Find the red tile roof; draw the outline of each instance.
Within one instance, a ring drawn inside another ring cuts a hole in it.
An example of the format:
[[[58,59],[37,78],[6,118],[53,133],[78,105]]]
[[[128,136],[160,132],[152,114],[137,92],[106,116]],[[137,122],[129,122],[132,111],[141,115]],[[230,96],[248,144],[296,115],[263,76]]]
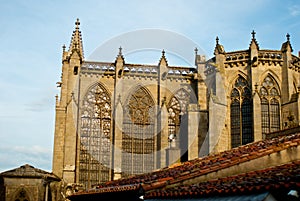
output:
[[[275,153],[288,148],[298,146],[300,143],[300,134],[294,134],[286,136],[282,136],[275,138],[265,140],[252,143],[242,146],[226,151],[216,154],[211,155],[201,158],[194,159],[177,165],[173,167],[167,167],[153,172],[140,175],[133,176],[126,178],[111,181],[104,183],[98,185],[97,188],[101,189],[101,188],[133,184],[143,184],[143,188],[150,188],[155,184],[162,183],[159,185],[165,184],[176,183],[186,179],[191,178],[197,177],[226,168],[232,166],[251,160]]]
[[[100,189],[91,189],[87,191],[83,191],[76,194],[78,195],[93,194],[95,194],[110,193],[126,191],[135,191],[140,189],[141,185],[139,184],[133,184],[131,185],[124,185],[120,186],[108,187]]]
[[[207,183],[203,183],[203,185],[187,187],[187,186],[181,188],[183,180],[184,181],[195,178],[227,168],[262,157],[293,147],[299,146],[300,142],[300,133],[282,136],[252,143],[219,153],[210,155],[202,158],[199,158],[165,168],[149,173],[129,177],[103,183],[98,185],[94,191],[101,194],[101,193],[109,191],[116,192],[124,191],[121,187],[130,186],[135,189],[142,187],[144,191],[153,192],[156,196],[160,193],[164,193],[169,196],[173,191],[160,191],[159,189],[164,189],[167,187],[174,187],[178,186],[178,189],[174,191],[177,194],[182,191],[186,194],[192,189],[196,189],[198,190],[202,188],[206,189],[205,193],[214,192],[224,192],[230,190],[230,188],[225,186],[230,184],[222,180],[211,181]],[[249,190],[252,188],[263,188],[265,183],[270,181],[266,177],[258,187],[253,181],[247,183],[247,180],[243,180],[239,181],[241,185],[242,183],[250,185],[246,188],[240,188],[236,186],[235,190]],[[299,171],[299,162],[291,163],[290,166],[297,167],[296,171]],[[253,172],[245,174],[250,178],[251,174],[258,175],[264,172]],[[218,182],[222,182],[225,184],[224,188],[217,188]],[[290,167],[288,165],[277,168],[284,168]],[[191,188],[191,189],[184,191],[185,188]],[[155,195],[153,194],[147,194],[150,196]],[[285,172],[286,175],[289,172]],[[275,183],[271,185],[277,185]],[[215,186],[211,188],[210,186]]]
[[[208,196],[238,194],[246,194],[256,192],[254,193],[269,191],[273,191],[280,188],[300,188],[300,160],[291,163],[273,167],[261,170],[255,171],[250,172],[228,177],[216,179],[191,185],[177,186],[173,188],[159,189],[145,193],[144,199],[155,198],[166,198],[187,196],[191,197],[202,196]]]

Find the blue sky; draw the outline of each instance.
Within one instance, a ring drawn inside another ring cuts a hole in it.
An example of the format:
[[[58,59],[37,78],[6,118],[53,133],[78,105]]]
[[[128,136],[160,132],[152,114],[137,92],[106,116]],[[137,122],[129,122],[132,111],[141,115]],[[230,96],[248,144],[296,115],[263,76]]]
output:
[[[300,49],[300,2],[296,0],[244,0],[221,0],[181,0],[163,1],[159,0],[145,1],[138,0],[126,1],[112,1],[87,0],[83,1],[69,0],[38,1],[34,0],[18,0],[6,1],[2,0],[0,8],[0,67],[1,71],[0,78],[0,172],[28,163],[37,167],[51,172],[55,108],[55,95],[59,93],[55,83],[60,80],[62,44],[69,46],[72,32],[75,27],[74,23],[78,17],[81,23],[80,27],[83,38],[84,53],[86,58],[98,47],[110,39],[127,32],[143,29],[160,29],[175,32],[192,40],[204,50],[208,57],[213,56],[216,35],[220,37],[220,43],[224,45],[225,51],[248,49],[252,30],[256,31],[256,37],[261,49],[280,49],[282,43],[286,41],[286,33],[290,34],[295,56]],[[159,55],[153,58],[153,63],[158,63]]]

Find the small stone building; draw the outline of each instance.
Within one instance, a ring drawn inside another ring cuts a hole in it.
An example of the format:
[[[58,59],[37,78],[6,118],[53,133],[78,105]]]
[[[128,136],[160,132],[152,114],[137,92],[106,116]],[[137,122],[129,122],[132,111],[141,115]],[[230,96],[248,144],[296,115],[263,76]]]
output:
[[[0,174],[0,201],[50,201],[59,200],[60,195],[59,188],[61,179],[55,175],[51,173],[35,168],[27,164],[25,164],[18,168],[6,171]]]

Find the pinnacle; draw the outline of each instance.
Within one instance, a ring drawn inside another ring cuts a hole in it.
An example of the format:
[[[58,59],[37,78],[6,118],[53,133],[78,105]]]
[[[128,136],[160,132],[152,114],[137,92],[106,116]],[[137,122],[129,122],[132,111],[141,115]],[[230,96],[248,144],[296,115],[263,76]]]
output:
[[[199,54],[198,53],[198,48],[197,47],[193,50],[195,51],[195,55]]]
[[[75,23],[76,27],[76,29],[79,29],[80,22],[78,17]]]
[[[122,47],[120,45],[119,50],[119,56],[122,56]]]
[[[83,57],[83,49],[81,33],[79,29],[80,22],[78,17],[75,23],[75,29],[72,34],[71,41],[69,49],[70,52],[77,51],[79,52],[82,57]]]
[[[259,45],[255,37],[256,36],[256,32],[254,30],[251,32],[252,38],[250,45],[250,48],[256,46],[257,49],[259,49]]]
[[[164,60],[166,64],[167,65],[168,65],[167,60],[165,56],[165,51],[163,48],[162,53],[162,55],[160,59],[159,64],[161,64],[162,60]]]
[[[257,33],[253,30],[251,33],[252,35],[252,39],[255,39],[255,34]]]

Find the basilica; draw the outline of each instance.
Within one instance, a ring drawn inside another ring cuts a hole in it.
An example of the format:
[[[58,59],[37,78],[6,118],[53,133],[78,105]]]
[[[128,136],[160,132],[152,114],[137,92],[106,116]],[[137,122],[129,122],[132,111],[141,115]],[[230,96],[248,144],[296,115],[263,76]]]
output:
[[[89,61],[84,58],[83,41],[80,29],[80,23],[77,19],[69,48],[63,47],[61,80],[57,83],[61,94],[56,96],[56,112],[53,157],[53,173],[68,183],[81,185],[84,189],[89,189],[99,183],[118,179],[149,172],[175,164],[180,163],[266,139],[267,134],[273,132],[299,126],[300,110],[300,100],[298,96],[300,88],[300,59],[298,55],[294,55],[289,33],[279,50],[262,49],[256,39],[254,30],[250,38],[250,45],[243,50],[233,51],[226,51],[217,37],[215,45],[214,57],[208,58],[195,52],[195,66],[169,66],[164,49],[155,65],[127,63],[120,47],[114,61]]]

